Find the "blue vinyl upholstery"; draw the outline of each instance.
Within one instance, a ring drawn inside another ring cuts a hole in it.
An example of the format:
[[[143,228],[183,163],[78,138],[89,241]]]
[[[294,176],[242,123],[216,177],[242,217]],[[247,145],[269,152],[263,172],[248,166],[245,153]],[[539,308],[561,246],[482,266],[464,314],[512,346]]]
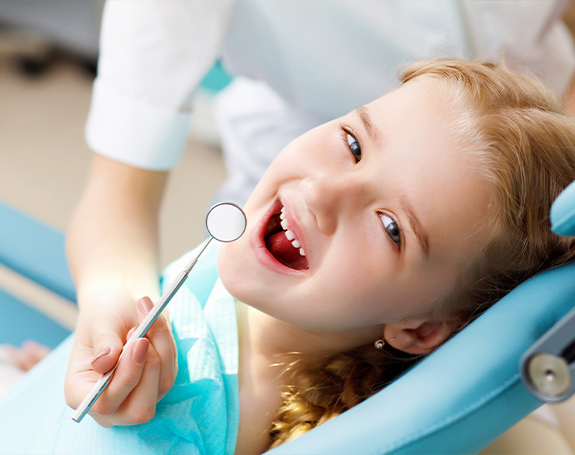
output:
[[[76,299],[75,287],[69,272],[66,260],[64,246],[64,234],[1,202],[0,201],[0,263],[26,277],[72,301]]]
[[[64,237],[62,233],[0,202],[0,264],[71,301],[75,301],[76,295],[75,288],[67,266],[64,249]],[[15,296],[0,290],[0,343],[9,343],[17,345],[28,339],[32,339],[51,347],[58,345],[70,332],[52,319],[21,301]]]

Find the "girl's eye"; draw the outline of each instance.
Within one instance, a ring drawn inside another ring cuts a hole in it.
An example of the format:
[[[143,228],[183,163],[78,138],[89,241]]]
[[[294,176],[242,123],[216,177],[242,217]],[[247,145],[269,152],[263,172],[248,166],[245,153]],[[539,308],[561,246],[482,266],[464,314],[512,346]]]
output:
[[[346,136],[349,149],[353,155],[356,161],[356,163],[360,161],[362,156],[361,148],[359,143],[354,136],[349,133],[348,132]]]
[[[394,219],[387,215],[381,212],[380,217],[383,223],[385,229],[387,233],[394,243],[395,242],[399,247],[401,244],[401,230],[398,224]]]

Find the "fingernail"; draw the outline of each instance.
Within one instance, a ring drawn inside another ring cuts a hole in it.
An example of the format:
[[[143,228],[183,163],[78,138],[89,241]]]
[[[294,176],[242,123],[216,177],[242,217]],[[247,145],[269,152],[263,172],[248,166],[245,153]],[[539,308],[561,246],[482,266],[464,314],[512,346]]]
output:
[[[151,310],[153,308],[153,304],[150,299],[143,298],[138,301],[138,304],[141,310],[144,314],[148,314]]]
[[[132,360],[138,364],[142,364],[145,360],[149,345],[148,339],[142,338],[135,342],[135,345],[132,351]]]
[[[99,352],[94,358],[91,363],[93,364],[101,358],[111,353],[111,347],[108,346],[100,350]]]
[[[126,337],[126,340],[130,340],[131,337],[135,331],[137,327],[133,327],[128,333]]]

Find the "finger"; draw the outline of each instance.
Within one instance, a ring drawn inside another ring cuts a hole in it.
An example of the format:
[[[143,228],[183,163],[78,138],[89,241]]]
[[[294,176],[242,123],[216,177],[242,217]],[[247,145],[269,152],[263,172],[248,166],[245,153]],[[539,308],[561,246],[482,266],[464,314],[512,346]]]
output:
[[[138,338],[127,345],[120,361],[108,386],[103,392],[92,408],[93,413],[104,415],[109,415],[115,412],[126,398],[136,387],[140,381],[143,373],[146,361],[146,357],[150,344],[146,338]]]
[[[132,391],[119,408],[116,415],[114,417],[117,423],[124,425],[131,425],[144,423],[149,421],[155,415],[158,392],[158,386],[160,374],[160,360],[152,345],[150,345],[143,373],[140,381],[136,388]]]
[[[136,331],[137,327],[133,327],[128,333],[126,337],[127,340],[131,340],[130,339],[135,331]]]
[[[64,389],[66,402],[71,408],[76,409],[90,391],[94,385],[102,376],[102,374],[95,372],[92,368],[90,364],[92,357],[92,348],[78,341],[78,337],[76,337],[68,363],[68,368],[66,373]]]
[[[50,349],[38,343],[31,340],[28,340],[23,343],[22,347],[18,348],[10,345],[7,349],[11,357],[18,367],[25,371],[29,371],[31,369],[40,361],[50,353]]]
[[[75,349],[73,349],[70,358],[70,364],[66,375],[65,386],[65,392],[67,404],[75,410],[87,395],[92,389],[97,382],[102,378],[102,374],[95,371],[89,366],[82,368],[82,354],[77,354]],[[127,339],[131,336],[136,329],[136,326],[127,333]],[[131,347],[127,345],[125,348],[126,355],[130,356],[130,352]],[[92,351],[88,347],[88,351]]]
[[[51,349],[44,345],[37,342],[33,340],[29,340],[23,343],[23,347],[33,365],[37,364],[39,362],[51,353]]]
[[[16,366],[25,371],[27,370],[24,365],[26,362],[22,355],[22,349],[12,345],[6,344],[3,346],[8,354],[11,360]]]
[[[105,332],[100,332],[94,336],[94,342],[93,351],[94,355],[91,361],[91,366],[93,370],[100,374],[104,374],[114,367],[118,360],[123,348],[123,341],[119,334],[111,331],[107,331]]]
[[[171,332],[169,324],[164,317],[159,317],[155,322],[147,333],[147,337],[160,357],[161,365],[159,383],[159,394],[156,400],[160,400],[170,390],[173,385],[177,371],[177,352],[174,339]],[[138,321],[142,321],[153,307],[151,300],[147,296],[137,301],[136,310]]]

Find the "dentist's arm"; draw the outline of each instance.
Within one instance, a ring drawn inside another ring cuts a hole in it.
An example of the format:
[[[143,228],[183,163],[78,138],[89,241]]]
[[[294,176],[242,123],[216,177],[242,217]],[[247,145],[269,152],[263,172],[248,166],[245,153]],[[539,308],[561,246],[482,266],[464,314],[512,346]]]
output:
[[[160,297],[159,287],[157,225],[158,213],[168,173],[141,170],[95,154],[84,193],[71,221],[67,237],[67,250],[70,267],[78,292],[79,315],[75,340],[66,377],[65,390],[67,403],[75,409],[100,376],[115,365],[129,332],[149,311],[150,301],[141,297],[148,296],[155,301]],[[175,347],[166,318],[160,317],[146,337],[133,344],[123,356],[111,383],[92,408],[91,415],[102,426],[138,424],[148,420],[154,415],[156,402],[171,388],[177,369]]]

